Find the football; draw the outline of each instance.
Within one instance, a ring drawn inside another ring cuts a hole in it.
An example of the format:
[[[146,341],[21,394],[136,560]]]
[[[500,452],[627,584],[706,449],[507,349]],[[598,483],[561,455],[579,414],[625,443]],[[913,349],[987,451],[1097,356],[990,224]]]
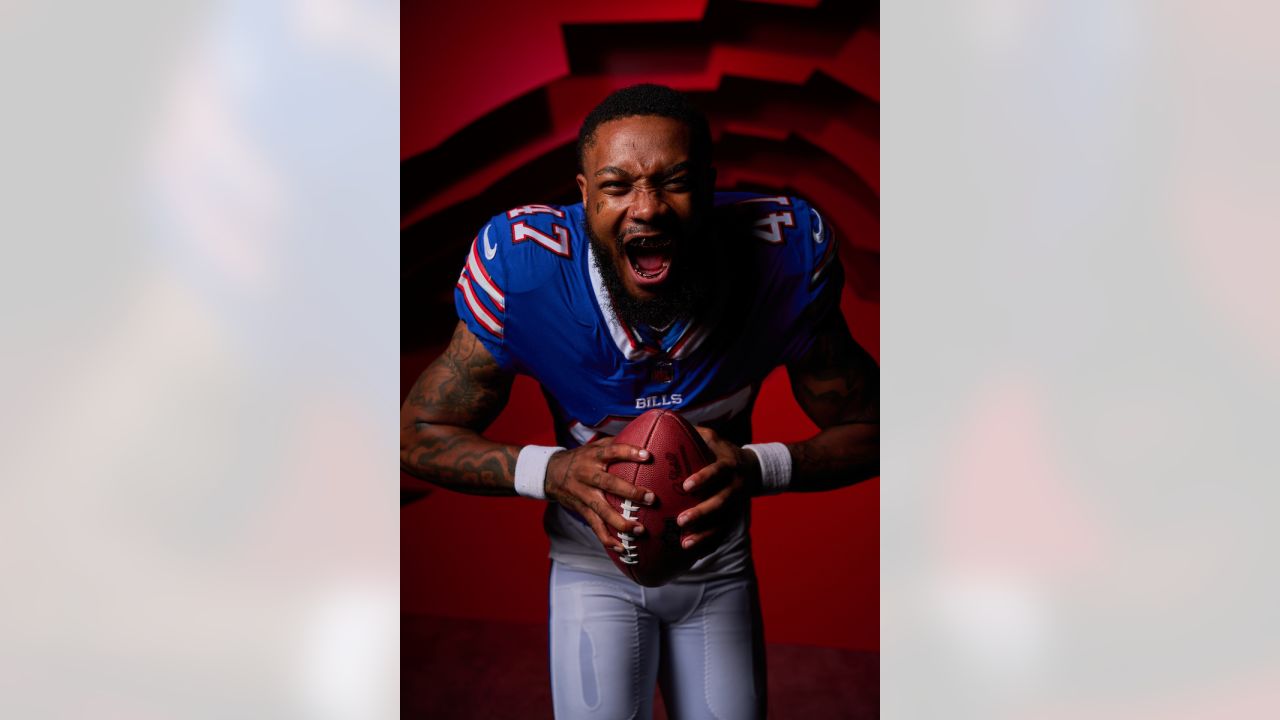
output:
[[[623,552],[607,551],[621,571],[640,585],[653,587],[665,584],[688,570],[700,556],[695,549],[687,550],[681,547],[682,529],[675,522],[680,513],[696,505],[701,499],[683,490],[682,483],[691,475],[714,461],[714,455],[691,424],[672,411],[653,408],[631,422],[615,437],[617,441],[648,450],[652,457],[647,463],[615,462],[608,466],[608,473],[655,493],[655,504],[646,506],[605,493],[615,510],[644,526],[645,532],[638,536],[626,534],[620,536]]]

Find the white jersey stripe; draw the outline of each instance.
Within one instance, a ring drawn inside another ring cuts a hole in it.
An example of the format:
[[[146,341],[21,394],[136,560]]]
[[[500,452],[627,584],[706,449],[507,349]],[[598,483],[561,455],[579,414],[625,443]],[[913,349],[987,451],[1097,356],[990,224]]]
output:
[[[495,303],[499,309],[505,310],[505,296],[493,283],[479,258],[476,242],[474,240],[467,261],[467,266],[471,276],[475,281]]]
[[[836,249],[837,247],[835,239],[832,238],[811,277],[811,283],[816,282],[825,269],[830,265],[837,255]]]
[[[647,357],[653,354],[652,350],[640,346],[634,345],[613,310],[611,301],[597,267],[594,248],[589,245],[589,253],[588,262],[590,278],[593,290],[614,343],[628,360],[636,360]]]
[[[699,325],[682,343],[678,348],[674,348],[675,352],[672,356],[673,359],[681,359],[687,356],[696,350],[709,334],[710,328],[705,325]]]
[[[475,295],[465,273],[459,278],[458,287],[462,289],[467,305],[479,322],[497,336],[503,336],[503,326],[483,305]]]
[[[680,413],[685,419],[696,425],[707,421],[733,418],[747,408],[750,403],[753,391],[752,386],[745,386],[736,392],[719,400],[704,405],[696,406]]]
[[[682,316],[674,322],[677,323],[685,322],[677,333],[668,337],[664,337],[661,343],[665,352],[670,353],[678,352],[680,347],[687,339],[691,337],[695,327],[695,323],[691,321],[685,323],[686,316]]]
[[[630,420],[613,420],[603,424],[597,428],[590,427],[578,422],[572,423],[569,429],[570,433],[580,445],[585,445],[593,441],[596,435],[603,430],[600,428],[606,428],[609,430],[608,435],[616,435]]]

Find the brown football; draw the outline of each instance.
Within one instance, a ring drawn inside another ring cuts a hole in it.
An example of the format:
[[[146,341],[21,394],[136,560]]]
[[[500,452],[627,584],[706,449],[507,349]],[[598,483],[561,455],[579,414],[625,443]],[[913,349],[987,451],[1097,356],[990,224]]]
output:
[[[682,529],[675,523],[679,514],[700,502],[699,498],[683,490],[682,483],[691,475],[714,461],[714,455],[691,424],[674,412],[655,408],[646,412],[631,422],[615,437],[615,441],[646,449],[653,456],[647,463],[617,462],[608,465],[608,472],[626,481],[653,492],[657,498],[651,507],[605,493],[615,510],[644,526],[645,532],[638,536],[627,534],[620,537],[624,552],[607,551],[614,563],[638,584],[651,587],[662,585],[688,570],[700,555],[681,547]]]

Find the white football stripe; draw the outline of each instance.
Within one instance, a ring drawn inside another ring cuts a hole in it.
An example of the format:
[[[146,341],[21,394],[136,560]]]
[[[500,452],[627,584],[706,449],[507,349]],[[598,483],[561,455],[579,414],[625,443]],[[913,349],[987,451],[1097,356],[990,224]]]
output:
[[[574,422],[570,427],[570,434],[582,445],[589,444],[597,433],[603,433],[609,436],[616,436],[629,422],[630,418],[625,419],[615,419],[607,421],[596,427],[587,426],[580,422]]]
[[[700,325],[693,332],[675,354],[671,355],[673,359],[681,359],[692,353],[703,342],[710,332],[710,327],[705,325]]]
[[[467,305],[479,322],[496,335],[503,336],[503,326],[483,305],[475,295],[466,275],[460,277],[458,285],[463,291]]]
[[[824,255],[811,277],[811,282],[816,282],[825,269],[830,265],[837,255],[835,242],[833,241],[828,247]]]
[[[591,255],[588,259],[589,272],[593,290],[604,317],[611,336],[615,344],[628,360],[636,360],[653,354],[651,350],[632,344],[614,311],[607,291],[597,268],[594,248],[589,245]]]
[[[476,246],[473,242],[472,252],[468,255],[467,266],[476,282],[493,300],[499,308],[505,310],[505,298],[502,292],[492,284],[485,269],[479,259]]]
[[[679,413],[688,421],[696,425],[707,421],[716,420],[731,419],[747,408],[750,402],[753,388],[749,386],[745,386],[735,393],[716,401],[684,411]]]

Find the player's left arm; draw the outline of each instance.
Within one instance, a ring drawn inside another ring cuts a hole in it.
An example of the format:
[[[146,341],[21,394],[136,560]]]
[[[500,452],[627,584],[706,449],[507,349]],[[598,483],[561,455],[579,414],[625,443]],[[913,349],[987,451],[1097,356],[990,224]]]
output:
[[[852,338],[841,313],[836,308],[817,328],[813,344],[803,356],[787,365],[792,391],[799,405],[820,430],[808,440],[785,444],[791,459],[791,474],[785,490],[806,492],[836,489],[878,476],[879,472],[879,370],[873,358]],[[678,524],[686,530],[682,543],[690,548],[723,531],[720,519],[750,496],[764,493],[759,458],[755,453],[727,441],[708,428],[697,428],[718,459],[689,478],[685,484],[686,491],[701,488],[709,497],[677,518]]]
[[[817,329],[813,344],[805,355],[786,366],[795,400],[821,431],[809,440],[785,444],[791,455],[792,467],[787,490],[804,492],[834,489],[872,478],[879,474],[879,369],[874,360],[852,337],[841,313],[837,310],[830,313]]]
[[[792,288],[806,309],[787,341],[786,365],[795,399],[820,432],[804,441],[757,448],[769,460],[769,484],[762,481],[761,454],[726,441],[708,428],[698,428],[717,460],[688,478],[684,487],[707,498],[677,519],[686,532],[685,542],[701,543],[723,529],[723,521],[750,496],[787,490],[804,492],[836,489],[879,475],[879,370],[873,358],[852,338],[838,304],[844,276],[836,254],[838,246],[829,224],[823,222],[817,210],[796,198],[772,207],[770,218],[786,216],[792,224],[774,223],[780,262],[802,280]]]
[[[870,355],[852,337],[837,307],[816,327],[812,345],[802,356],[786,365],[794,397],[807,416],[819,427],[819,433],[804,441],[784,444],[791,461],[786,491],[808,492],[835,489],[875,477],[879,474],[879,368]],[[742,494],[758,495],[770,492],[762,483],[759,456],[728,441],[709,428],[699,427],[698,431],[716,455],[717,461],[689,477],[684,489],[717,490],[708,500],[687,512],[687,521],[715,514]]]

